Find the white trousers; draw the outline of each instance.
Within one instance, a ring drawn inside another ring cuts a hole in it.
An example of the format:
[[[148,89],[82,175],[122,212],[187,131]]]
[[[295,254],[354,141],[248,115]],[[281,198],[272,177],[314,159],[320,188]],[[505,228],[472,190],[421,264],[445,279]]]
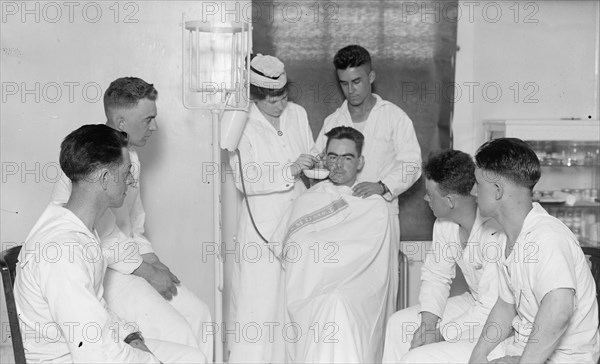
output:
[[[208,306],[182,284],[177,287],[177,294],[169,302],[165,299],[143,278],[130,274],[124,274],[108,268],[104,281],[104,297],[110,309],[122,319],[137,324],[144,337],[148,339],[152,339],[189,346],[199,349],[205,355],[207,362],[212,362],[214,341],[211,315]]]
[[[152,339],[145,339],[145,343],[148,348],[161,363],[179,363],[183,364],[202,363],[207,363],[207,360],[202,351],[196,348],[176,343]]]
[[[242,253],[240,259],[233,267],[231,306],[232,308],[233,326],[226,329],[231,351],[228,363],[280,363],[285,361],[285,341],[282,330],[285,316],[285,305],[283,299],[284,282],[282,268],[274,253],[270,251],[263,242],[245,244],[241,248],[247,253]]]
[[[397,312],[388,320],[386,331],[383,359],[383,363],[416,362],[420,362],[421,358],[425,357],[424,362],[432,363],[437,362],[451,362],[464,363],[468,362],[470,354],[477,342],[478,337],[462,337],[461,339],[428,345],[409,351],[413,335],[420,325],[420,305],[415,305]],[[452,330],[451,325],[443,326],[465,312],[475,303],[468,293],[465,294],[449,298],[442,319],[441,326]],[[442,329],[442,333],[445,338],[448,334]],[[467,350],[466,359],[462,354]],[[457,333],[449,333],[455,337]]]
[[[399,264],[398,257],[400,249],[400,228],[399,215],[390,214],[389,217],[390,239],[392,248],[392,254],[390,268],[390,290],[387,305],[387,316],[388,318],[393,315],[396,310],[399,281]]]

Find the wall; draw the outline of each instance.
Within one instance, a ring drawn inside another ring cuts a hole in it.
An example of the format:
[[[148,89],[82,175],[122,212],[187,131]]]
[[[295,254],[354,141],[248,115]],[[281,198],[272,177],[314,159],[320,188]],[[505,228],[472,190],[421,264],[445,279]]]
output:
[[[461,16],[458,21],[458,47],[455,82],[462,94],[456,96],[455,112],[453,121],[454,147],[472,154],[483,141],[482,120],[487,119],[521,118],[548,119],[571,118],[598,119],[599,96],[598,61],[600,10],[600,3],[596,1],[561,1],[459,2]]]
[[[209,112],[186,110],[182,104],[181,77],[181,21],[183,12],[188,12],[189,18],[199,18],[205,8],[202,1],[175,1],[101,2],[95,2],[41,2],[2,2],[1,44],[2,52],[1,73],[2,85],[1,136],[2,178],[1,193],[1,249],[23,242],[30,229],[49,201],[53,184],[57,178],[59,145],[63,137],[83,123],[105,123],[101,96],[111,80],[123,76],[138,76],[154,84],[159,92],[157,121],[160,129],[139,152],[142,165],[142,194],[147,214],[147,233],[159,256],[181,280],[208,304],[213,312],[213,255],[203,254],[202,243],[213,242],[212,191],[212,177],[203,172],[203,167],[211,162],[211,117]],[[7,339],[6,316],[2,316],[3,344]]]

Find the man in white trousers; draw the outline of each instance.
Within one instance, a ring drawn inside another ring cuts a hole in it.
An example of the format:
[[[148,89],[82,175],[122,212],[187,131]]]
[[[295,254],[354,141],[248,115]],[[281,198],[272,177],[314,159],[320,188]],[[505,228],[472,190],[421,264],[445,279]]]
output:
[[[323,153],[327,140],[325,134],[335,127],[342,126],[352,127],[360,131],[365,137],[363,153],[365,165],[358,175],[358,182],[353,188],[354,196],[365,198],[375,194],[383,196],[387,203],[390,215],[391,241],[394,246],[392,262],[389,273],[392,280],[387,309],[388,316],[395,312],[398,281],[398,259],[400,232],[398,196],[410,188],[421,176],[421,152],[411,119],[402,109],[372,92],[372,85],[375,80],[375,72],[372,68],[370,54],[366,49],[358,45],[350,45],[339,50],[336,54],[333,61],[341,88],[346,100],[335,112],[326,118],[315,143],[315,153]]]
[[[158,130],[156,119],[157,114],[156,101],[158,94],[154,86],[139,78],[131,77],[123,77],[112,82],[104,95],[104,107],[107,119],[106,125],[118,130],[127,132],[134,183],[130,187],[122,207],[108,209],[96,226],[108,263],[108,268],[104,282],[104,296],[111,310],[128,321],[136,322],[147,338],[166,340],[196,347],[202,351],[208,360],[212,362],[213,350],[213,337],[208,331],[211,321],[211,316],[207,305],[182,284],[167,266],[163,264],[155,253],[152,244],[144,235],[145,214],[140,195],[140,162],[135,147],[143,147],[153,132]],[[71,193],[73,184],[65,173],[55,185],[52,198],[53,203],[66,203]]]
[[[132,182],[131,170],[132,166],[127,145],[127,135],[105,125],[85,125],[68,135],[61,144],[60,163],[62,169],[72,182],[72,192],[66,204],[50,203],[33,228],[20,252],[14,290],[26,355],[28,362],[83,363],[160,363],[206,363],[205,357],[197,348],[165,341],[145,339],[136,327],[135,322],[126,322],[110,312],[103,297],[103,280],[107,266],[95,227],[107,208],[120,208],[125,198],[128,184]]]
[[[434,223],[432,249],[426,257],[421,273],[421,287],[419,297],[419,304],[397,312],[390,319],[387,325],[383,363],[466,363],[481,333],[486,319],[497,298],[498,271],[496,262],[500,244],[506,239],[501,228],[494,220],[480,215],[475,198],[469,194],[475,182],[473,160],[468,154],[454,150],[446,150],[432,153],[422,169],[426,179],[426,200],[437,219]],[[449,298],[450,287],[456,272],[456,265],[462,270],[469,288],[468,292]]]

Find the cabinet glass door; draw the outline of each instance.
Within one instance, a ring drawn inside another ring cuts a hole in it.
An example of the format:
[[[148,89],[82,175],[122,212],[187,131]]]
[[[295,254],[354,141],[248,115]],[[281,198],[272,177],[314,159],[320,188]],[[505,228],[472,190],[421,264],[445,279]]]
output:
[[[600,180],[600,142],[577,141],[527,140],[539,159],[542,167],[542,175],[533,192],[534,201],[541,203],[548,212],[559,219],[572,230],[579,240],[582,246],[600,246],[600,202],[599,198]]]

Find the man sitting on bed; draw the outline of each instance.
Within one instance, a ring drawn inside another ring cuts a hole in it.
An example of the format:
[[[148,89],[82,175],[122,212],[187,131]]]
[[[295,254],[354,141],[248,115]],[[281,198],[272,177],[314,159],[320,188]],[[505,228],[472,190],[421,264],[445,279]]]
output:
[[[326,157],[327,165],[330,170],[329,180],[317,184],[296,199],[284,217],[279,229],[283,244],[283,261],[286,268],[285,289],[286,310],[290,321],[287,325],[295,330],[284,329],[283,333],[286,337],[286,354],[289,362],[333,363],[338,362],[377,362],[381,360],[387,296],[390,289],[389,267],[392,259],[392,248],[389,235],[387,205],[380,195],[374,195],[364,198],[353,196],[352,188],[356,183],[356,176],[366,161],[361,154],[364,141],[363,135],[355,129],[343,126],[334,128],[327,133]]]

